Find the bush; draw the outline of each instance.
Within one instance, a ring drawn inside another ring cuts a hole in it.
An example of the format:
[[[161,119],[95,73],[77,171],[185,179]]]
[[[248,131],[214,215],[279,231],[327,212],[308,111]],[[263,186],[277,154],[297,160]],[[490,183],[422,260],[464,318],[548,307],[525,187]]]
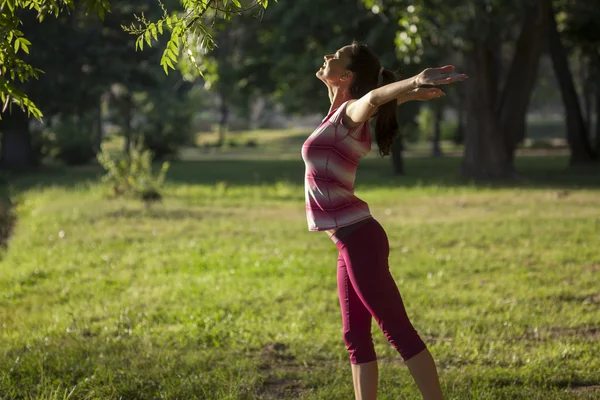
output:
[[[448,141],[455,141],[457,133],[458,125],[458,120],[446,120],[446,119],[441,122],[440,126],[441,132],[441,140]]]
[[[433,112],[430,108],[426,107],[421,107],[419,113],[417,117],[418,124],[420,132],[420,140],[433,140],[435,125],[435,117]]]
[[[54,158],[61,161],[70,166],[87,164],[95,157],[94,144],[94,139],[90,127],[90,121],[86,118],[80,118],[76,116],[65,116],[51,128],[44,129],[42,134],[45,138],[44,143],[47,148],[48,153]]]
[[[189,103],[185,98],[176,97],[175,95],[167,96],[163,93],[152,93],[148,98],[141,108],[141,122],[139,126],[139,134],[143,136],[145,145],[152,153],[155,159],[163,159],[167,156],[177,154],[179,147],[193,143],[194,136],[191,128],[191,124],[193,112]]]
[[[399,132],[401,137],[408,143],[415,143],[419,142],[421,132],[417,124],[411,123],[403,126],[399,128]]]
[[[162,166],[158,174],[155,177],[152,172],[152,162],[153,156],[152,152],[143,146],[143,139],[136,142],[138,143],[133,143],[128,152],[121,152],[116,154],[111,154],[105,149],[97,155],[97,159],[107,173],[102,177],[102,181],[110,186],[112,191],[115,196],[133,196],[146,201],[153,200],[158,200],[161,198],[159,191],[163,186],[169,166],[169,162],[163,162]]]
[[[0,247],[5,248],[12,233],[17,218],[14,209],[14,205],[10,196],[7,183],[4,177],[0,176]]]

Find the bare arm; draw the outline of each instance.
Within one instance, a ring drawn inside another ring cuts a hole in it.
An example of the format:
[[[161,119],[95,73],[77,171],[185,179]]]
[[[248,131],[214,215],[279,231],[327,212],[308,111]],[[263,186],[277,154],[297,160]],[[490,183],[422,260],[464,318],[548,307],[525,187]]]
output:
[[[418,86],[425,85],[433,85],[446,84],[466,79],[467,75],[455,73],[453,65],[439,68],[428,68],[416,76],[380,87],[369,92],[359,99],[350,103],[347,107],[344,119],[344,125],[351,127],[356,126],[365,121],[369,120],[380,106],[395,99],[400,104],[404,102],[412,100],[405,97],[403,101],[401,96],[406,96],[407,93],[420,90]],[[418,98],[414,100],[426,100],[428,99]]]
[[[359,99],[348,104],[344,118],[344,125],[351,127],[356,126],[365,121],[369,120],[381,105],[405,95],[416,88],[416,77],[411,78],[386,85],[371,91]],[[403,102],[410,100],[404,100]],[[383,101],[385,99],[389,100]]]
[[[426,101],[438,98],[445,96],[445,93],[441,89],[437,88],[418,88],[403,94],[399,96],[396,100],[398,105],[411,101]]]

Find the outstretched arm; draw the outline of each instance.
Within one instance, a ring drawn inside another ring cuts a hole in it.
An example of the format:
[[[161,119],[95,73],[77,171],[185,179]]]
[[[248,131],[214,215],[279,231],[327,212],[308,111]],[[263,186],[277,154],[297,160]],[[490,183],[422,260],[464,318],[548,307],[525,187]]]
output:
[[[428,68],[416,76],[380,87],[371,91],[359,99],[349,104],[344,117],[344,124],[349,127],[356,126],[372,117],[372,116],[380,106],[388,102],[401,97],[423,85],[438,85],[451,83],[461,81],[468,77],[464,74],[455,73],[452,65],[439,68]]]
[[[441,89],[437,88],[418,88],[403,94],[399,96],[396,100],[398,105],[406,102],[413,101],[426,101],[431,100],[445,96],[445,93]]]

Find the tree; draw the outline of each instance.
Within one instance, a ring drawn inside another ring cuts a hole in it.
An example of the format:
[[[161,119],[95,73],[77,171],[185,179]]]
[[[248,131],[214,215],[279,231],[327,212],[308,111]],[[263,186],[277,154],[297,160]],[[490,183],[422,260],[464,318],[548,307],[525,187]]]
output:
[[[600,77],[600,15],[597,8],[582,0],[556,1],[555,10],[549,5],[550,30],[548,35],[550,52],[555,72],[561,88],[561,92],[566,113],[567,138],[571,152],[570,164],[574,165],[591,163],[598,160],[600,156],[600,109],[600,85],[597,81]],[[585,108],[581,107],[567,58],[568,50],[577,52],[579,60],[581,66],[586,69],[581,83]],[[596,93],[596,138],[595,149],[592,143],[592,95]],[[562,18],[560,29],[556,15],[559,11]]]
[[[2,114],[14,104],[18,104],[27,115],[32,115],[39,119],[44,114],[29,98],[20,85],[32,78],[37,79],[43,71],[22,59],[22,53],[29,53],[29,46],[35,48],[35,43],[30,42],[19,28],[23,24],[20,15],[23,10],[36,10],[37,20],[41,22],[50,15],[57,17],[67,10],[75,10],[76,0],[3,0],[0,4],[0,97],[2,103]],[[230,19],[233,15],[258,6],[266,8],[269,0],[182,0],[185,11],[182,15],[176,12],[170,15],[162,1],[157,0],[163,11],[162,16],[149,21],[144,14],[136,16],[138,23],[123,28],[128,32],[138,35],[136,46],[142,50],[145,41],[150,47],[164,31],[170,31],[170,38],[159,62],[167,74],[169,68],[174,69],[179,56],[188,46],[186,39],[190,33],[197,39],[199,45],[208,49],[214,49],[215,43],[207,28],[208,23],[203,17],[212,13],[214,19],[221,18]],[[110,0],[83,0],[81,4],[88,14],[94,12],[104,19],[105,13],[111,10]],[[174,5],[175,1],[169,1],[169,6]]]
[[[37,19],[41,22],[50,15],[58,16],[66,9],[74,9],[76,0],[4,0],[0,5],[0,99],[3,105],[2,114],[14,104],[18,104],[28,115],[32,114],[39,119],[43,114],[18,86],[31,78],[38,78],[41,71],[28,63],[21,58],[23,53],[28,54],[31,43],[19,28],[23,24],[20,17],[22,11],[33,10],[37,11]],[[110,11],[110,5],[108,0],[83,0],[83,5],[87,12],[95,11],[100,17],[104,16],[105,11]]]

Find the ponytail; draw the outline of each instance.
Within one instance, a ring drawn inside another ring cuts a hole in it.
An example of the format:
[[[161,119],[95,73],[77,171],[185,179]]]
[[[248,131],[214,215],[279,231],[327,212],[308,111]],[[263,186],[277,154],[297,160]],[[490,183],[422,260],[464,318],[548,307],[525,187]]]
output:
[[[382,68],[378,58],[368,46],[355,41],[352,44],[352,53],[349,64],[347,68],[354,72],[354,78],[349,90],[352,98],[357,99],[363,96],[375,88],[395,82],[397,80],[395,72]],[[397,100],[395,99],[380,106],[376,113],[375,135],[381,156],[390,155],[393,141],[398,134],[398,125],[396,117]]]
[[[382,157],[391,154],[392,143],[398,134],[398,125],[396,115],[397,100],[393,99],[379,107],[376,118],[375,133],[377,143],[379,148],[379,152]],[[395,82],[396,78],[395,74],[391,71],[383,69],[382,74],[382,86]]]

